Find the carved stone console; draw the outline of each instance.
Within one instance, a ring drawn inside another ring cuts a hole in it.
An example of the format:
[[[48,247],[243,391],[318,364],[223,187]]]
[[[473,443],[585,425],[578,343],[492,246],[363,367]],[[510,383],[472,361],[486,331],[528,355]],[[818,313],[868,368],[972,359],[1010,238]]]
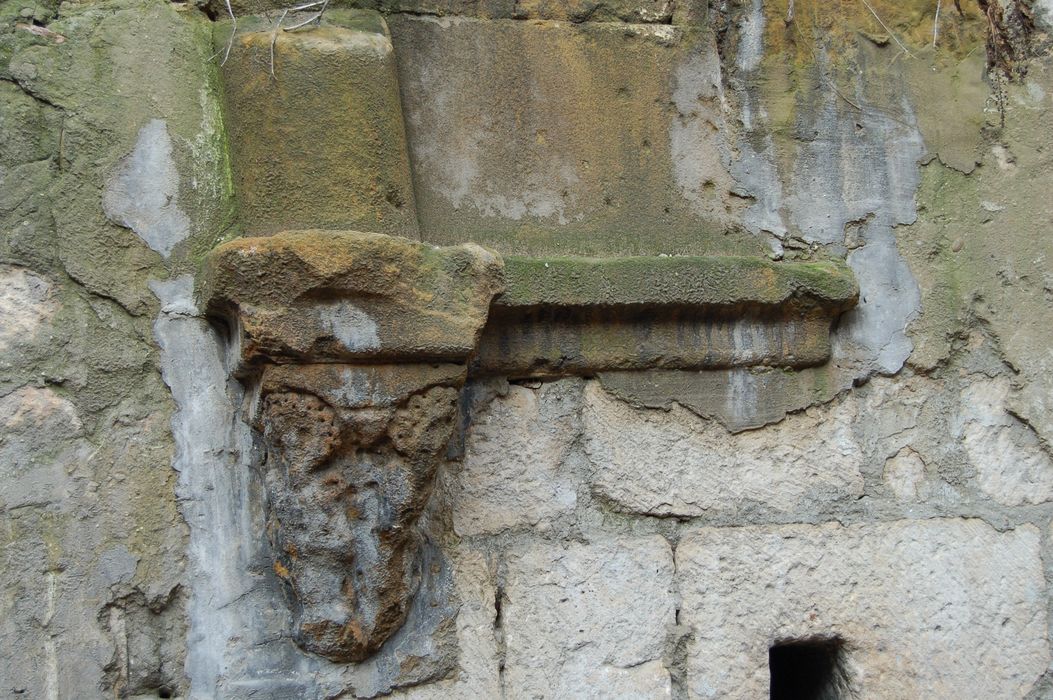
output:
[[[251,420],[268,447],[264,469],[269,535],[275,550],[275,571],[286,582],[298,645],[336,662],[360,661],[374,652],[402,625],[420,581],[418,523],[456,425],[459,392],[469,373],[520,378],[656,368],[698,369],[755,366],[797,368],[826,362],[832,322],[854,304],[859,293],[850,271],[840,263],[775,263],[762,259],[728,257],[505,259],[475,245],[441,248],[379,234],[327,231],[302,231],[233,241],[212,252],[197,285],[203,308],[227,324],[238,376],[257,391]]]
[[[425,506],[456,422],[458,393],[466,378],[468,356],[476,346],[492,297],[501,289],[501,259],[477,246],[436,248],[378,234],[306,231],[235,241],[212,252],[198,286],[208,313],[229,323],[240,375],[259,389],[253,421],[269,448],[263,470],[267,496],[268,533],[276,552],[275,570],[287,585],[298,645],[336,662],[359,661],[374,653],[402,624],[420,580],[418,519]]]

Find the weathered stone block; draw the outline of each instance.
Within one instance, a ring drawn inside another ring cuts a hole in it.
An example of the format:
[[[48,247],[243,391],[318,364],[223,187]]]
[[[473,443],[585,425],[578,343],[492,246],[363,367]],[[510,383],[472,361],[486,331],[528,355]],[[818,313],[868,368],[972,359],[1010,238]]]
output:
[[[230,139],[233,169],[243,229],[258,236],[296,228],[355,229],[417,237],[416,213],[392,48],[384,19],[376,13],[329,10],[321,25],[292,32],[274,31],[278,17],[242,18],[222,70],[226,108],[225,120]],[[227,21],[216,32],[217,50],[224,56],[232,25]],[[287,22],[291,25],[305,17],[295,13]]]
[[[564,698],[630,697],[635,698],[668,698],[671,694],[669,674],[662,661],[668,627],[675,623],[675,603],[672,589],[673,561],[667,541],[656,537],[624,538],[588,544],[536,544],[509,556],[502,610],[506,649],[504,692],[509,697]]]
[[[705,421],[678,407],[671,411],[637,410],[606,393],[596,382],[586,386],[583,416],[586,453],[593,465],[592,486],[595,493],[622,510],[653,515],[695,516],[720,514],[725,515],[759,507],[787,513],[816,508],[843,499],[853,499],[863,494],[862,453],[851,433],[855,410],[849,405],[827,409],[814,409],[767,429],[734,435],[713,421]]]
[[[764,241],[733,226],[733,214],[746,203],[730,193],[736,187],[726,169],[731,157],[722,136],[720,60],[711,35],[666,24],[527,22],[400,16],[390,18],[399,71],[423,239],[441,243],[476,241],[508,254],[616,255],[674,253],[768,253]]]
[[[570,450],[579,426],[577,415],[580,405],[581,381],[568,380],[545,384],[537,390],[511,385],[506,396],[495,398],[481,414],[472,417],[467,437],[463,465],[452,473],[450,487],[454,527],[459,536],[498,532],[505,529],[537,525],[573,511],[577,501],[577,483],[563,468],[563,462]]]
[[[1042,503],[1053,499],[1053,461],[1044,449],[1037,435],[1027,426],[1009,412],[1008,405],[1010,390],[1009,380],[1005,378],[993,379],[979,378],[963,390],[957,428],[967,455],[977,472],[977,482],[981,490],[997,502],[1012,506],[1028,503]]]
[[[463,360],[475,347],[493,296],[502,288],[501,260],[475,244],[441,249],[382,234],[326,231],[296,231],[263,238],[238,238],[212,252],[198,281],[198,294],[209,314],[228,317],[233,324],[242,359],[249,361],[270,358],[326,360],[368,359]]]
[[[758,698],[769,696],[768,649],[776,641],[819,637],[843,639],[846,671],[860,698],[1023,698],[1047,668],[1051,658],[1046,623],[1045,583],[1039,549],[1039,532],[1031,525],[1000,533],[979,520],[950,519],[842,526],[838,524],[706,529],[684,536],[677,550],[677,579],[682,600],[681,622],[691,627],[687,653],[688,692],[692,698]]]

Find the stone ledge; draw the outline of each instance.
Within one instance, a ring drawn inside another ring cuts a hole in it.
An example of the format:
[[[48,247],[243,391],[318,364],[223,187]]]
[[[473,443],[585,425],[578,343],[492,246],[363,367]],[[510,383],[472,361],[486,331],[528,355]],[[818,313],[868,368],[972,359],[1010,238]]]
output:
[[[797,368],[823,364],[830,356],[829,334],[834,319],[857,302],[859,289],[848,266],[838,262],[778,263],[760,258],[714,256],[577,258],[505,258],[505,291],[495,298],[472,369],[475,374],[501,374],[517,377],[536,376],[587,375],[600,371],[656,369],[704,369],[757,366]]]
[[[851,270],[843,263],[831,261],[802,263],[774,262],[761,258],[734,256],[705,256],[594,258],[530,258],[511,256],[505,258],[505,291],[495,299],[494,306],[508,308],[560,307],[567,308],[629,308],[766,309],[791,304],[800,307],[822,307],[833,315],[855,306],[859,290]]]
[[[789,263],[738,257],[500,259],[496,254],[474,245],[436,247],[382,234],[316,230],[286,232],[270,237],[237,239],[210,254],[197,284],[203,307],[212,315],[226,317],[236,329],[240,362],[419,362],[468,360],[472,373],[515,376],[588,375],[599,371],[650,369],[697,369],[760,366],[799,368],[821,364],[829,358],[829,331],[837,316],[855,304],[859,290],[848,267],[837,262]]]

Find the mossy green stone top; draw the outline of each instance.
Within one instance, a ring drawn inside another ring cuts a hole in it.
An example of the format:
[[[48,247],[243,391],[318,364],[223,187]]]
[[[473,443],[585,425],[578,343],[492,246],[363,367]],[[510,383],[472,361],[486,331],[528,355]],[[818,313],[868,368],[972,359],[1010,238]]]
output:
[[[860,292],[851,270],[842,262],[775,262],[763,258],[735,256],[704,256],[593,258],[531,258],[505,257],[505,292],[495,300],[495,305],[506,307],[652,307],[675,306],[715,307],[772,307],[790,303],[798,305],[827,307],[836,313],[854,306]]]

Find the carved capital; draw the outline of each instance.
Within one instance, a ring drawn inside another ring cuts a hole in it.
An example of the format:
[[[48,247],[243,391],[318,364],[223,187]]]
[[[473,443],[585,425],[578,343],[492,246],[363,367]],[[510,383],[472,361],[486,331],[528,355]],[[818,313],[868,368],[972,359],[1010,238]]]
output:
[[[468,356],[476,346],[493,296],[502,288],[502,263],[496,256],[477,246],[437,248],[378,234],[306,231],[235,241],[212,252],[199,281],[199,293],[208,312],[229,324],[237,374],[252,378],[259,391],[253,423],[268,448],[263,470],[266,491],[268,534],[275,549],[275,570],[287,585],[297,644],[336,662],[360,661],[375,652],[403,623],[420,582],[420,534],[417,526],[456,423],[459,390],[465,382]]]
[[[418,554],[420,538],[415,525],[425,506],[456,421],[458,393],[466,375],[464,365],[384,365],[368,367],[339,364],[270,366],[263,370],[257,426],[270,449],[263,470],[268,496],[268,530],[277,553],[276,570],[286,583],[294,605],[295,638],[302,648],[336,661],[360,661],[373,653],[401,626],[420,581]]]

